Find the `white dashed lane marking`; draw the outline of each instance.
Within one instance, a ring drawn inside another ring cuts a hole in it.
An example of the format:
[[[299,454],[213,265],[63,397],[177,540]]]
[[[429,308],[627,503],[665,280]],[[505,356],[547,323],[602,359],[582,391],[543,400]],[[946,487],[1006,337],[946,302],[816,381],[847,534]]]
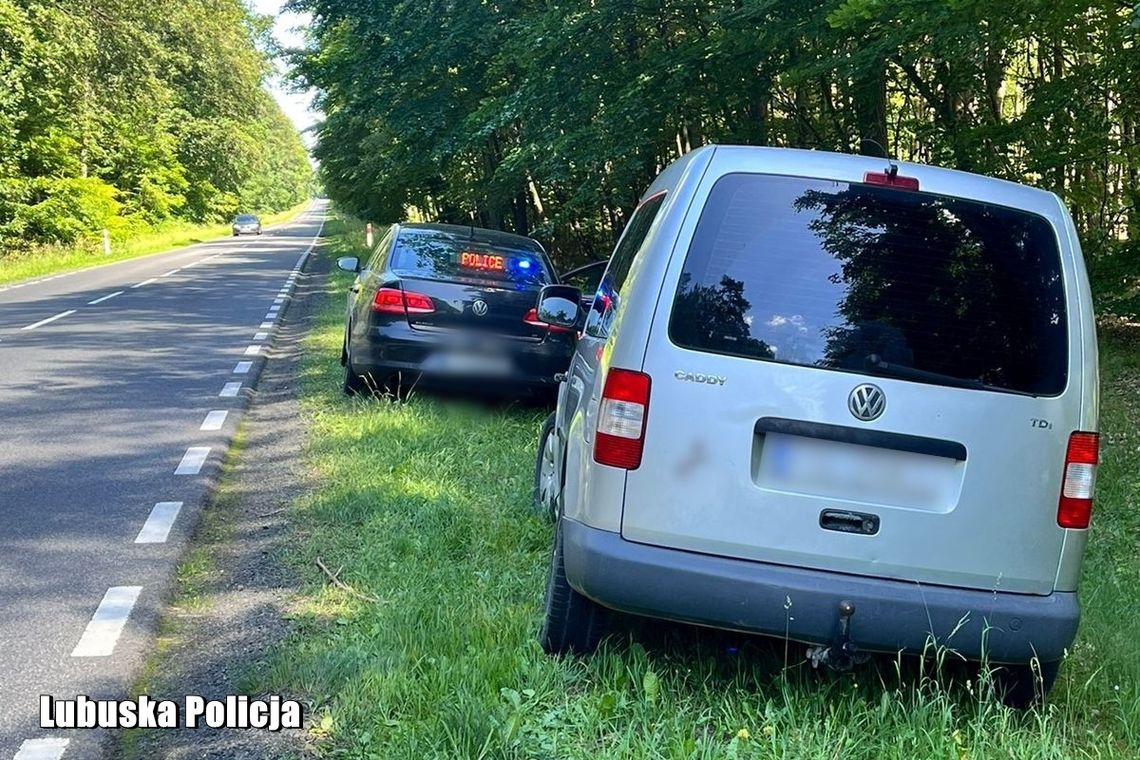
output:
[[[210,447],[189,447],[175,471],[175,475],[195,475],[199,474],[208,457],[210,451]]]
[[[145,544],[154,543],[165,543],[176,519],[183,505],[183,502],[159,502],[154,505],[148,518],[136,538],[135,543]]]
[[[265,330],[274,327],[274,321],[265,321],[260,324],[259,329]]]
[[[30,325],[23,327],[22,330],[32,330],[68,316],[77,312],[74,309],[65,311]]]
[[[253,340],[258,341],[263,341],[268,339],[269,334],[266,330],[261,332],[257,332],[254,336]]]
[[[69,743],[69,739],[61,738],[41,738],[25,740],[12,760],[59,760],[63,755]]]
[[[109,588],[72,653],[72,657],[98,657],[111,655],[133,608],[142,590],[141,586],[122,586]]]
[[[88,302],[88,305],[96,305],[116,297],[124,293],[126,291],[118,291],[112,293]]]
[[[177,273],[182,270],[180,268],[176,268],[160,275],[160,278],[168,277]]]
[[[140,282],[134,285],[130,286],[132,289],[142,287],[149,284],[153,283],[155,281],[155,277],[147,280]]]
[[[252,362],[248,361],[242,361],[238,362],[233,371],[233,374],[245,374],[249,372],[252,366]]]
[[[239,382],[226,382],[218,396],[223,397],[236,397],[241,389],[243,383]]]
[[[255,356],[260,355],[261,349],[262,351],[262,346],[258,344],[250,345],[245,349],[244,355],[249,356]]]
[[[227,411],[223,410],[216,410],[208,413],[199,429],[203,431],[219,431],[223,426],[227,416]]]

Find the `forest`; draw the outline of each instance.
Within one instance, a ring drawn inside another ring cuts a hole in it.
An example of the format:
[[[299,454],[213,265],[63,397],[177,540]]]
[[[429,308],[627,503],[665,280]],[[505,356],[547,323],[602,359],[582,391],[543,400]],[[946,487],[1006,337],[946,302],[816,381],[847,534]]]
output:
[[[264,86],[274,52],[270,32],[272,20],[254,15],[241,0],[0,0],[0,251],[5,255],[34,252],[37,246],[78,244],[108,228],[116,238],[144,232],[170,221],[217,222],[241,210],[281,211],[310,196],[313,170],[299,135]]]
[[[1058,192],[1071,207],[1098,280],[1111,283],[1117,309],[1137,309],[1135,274],[1140,268],[1140,5],[1128,0],[608,0],[542,2],[466,0],[294,0],[293,6],[314,15],[307,49],[293,53],[298,81],[317,89],[325,117],[316,151],[329,195],[353,212],[379,222],[412,216],[492,226],[534,235],[552,247],[562,266],[603,256],[658,169],[687,150],[708,142],[799,147],[892,156],[1011,179]]]

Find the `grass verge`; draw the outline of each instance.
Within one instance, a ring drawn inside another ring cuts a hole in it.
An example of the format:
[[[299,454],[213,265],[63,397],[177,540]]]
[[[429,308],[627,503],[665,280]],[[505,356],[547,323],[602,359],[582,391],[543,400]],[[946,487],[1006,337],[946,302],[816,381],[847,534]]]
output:
[[[231,224],[196,225],[184,222],[171,222],[153,231],[122,241],[115,241],[111,255],[104,255],[100,247],[48,247],[23,255],[0,255],[0,285],[143,256],[229,236],[231,232]],[[263,217],[263,225],[268,226],[288,221],[300,214],[310,201],[307,201],[287,211]]]
[[[766,640],[652,623],[635,624],[591,659],[548,659],[536,645],[551,527],[528,510],[535,441],[544,412],[537,410],[484,411],[421,397],[406,404],[346,399],[339,390],[342,303],[333,297],[310,337],[303,369],[303,402],[310,430],[307,458],[322,482],[297,508],[298,544],[295,559],[306,583],[293,630],[268,669],[257,675],[256,690],[307,695],[316,754],[336,758],[833,758],[856,759],[1140,757],[1140,629],[1133,611],[1140,607],[1140,566],[1136,554],[1140,520],[1136,499],[1140,465],[1140,342],[1135,331],[1103,335],[1105,449],[1095,527],[1085,569],[1085,617],[1079,639],[1050,702],[1040,710],[1019,714],[1000,707],[964,669],[932,678],[930,669],[886,659],[847,675],[817,674],[798,662],[803,648]],[[341,220],[327,226],[334,256],[352,252],[359,233]],[[315,565],[319,559],[351,589],[334,587]]]

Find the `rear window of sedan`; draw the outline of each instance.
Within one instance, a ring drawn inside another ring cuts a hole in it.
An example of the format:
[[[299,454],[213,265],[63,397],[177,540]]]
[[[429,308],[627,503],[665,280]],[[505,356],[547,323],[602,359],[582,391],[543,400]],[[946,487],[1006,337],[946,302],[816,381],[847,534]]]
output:
[[[767,175],[731,174],[717,181],[703,210],[684,265],[671,316],[670,334],[674,344],[695,349],[783,363],[871,373],[886,363],[922,382],[954,384],[956,380],[1036,395],[1061,394],[1067,379],[1067,319],[1061,260],[1053,227],[1044,217],[1020,210],[961,198],[861,184]]]
[[[540,286],[554,282],[541,250],[494,245],[474,240],[465,240],[460,237],[443,232],[407,229],[402,231],[395,244],[389,266],[397,274],[437,280],[490,282],[515,285]]]

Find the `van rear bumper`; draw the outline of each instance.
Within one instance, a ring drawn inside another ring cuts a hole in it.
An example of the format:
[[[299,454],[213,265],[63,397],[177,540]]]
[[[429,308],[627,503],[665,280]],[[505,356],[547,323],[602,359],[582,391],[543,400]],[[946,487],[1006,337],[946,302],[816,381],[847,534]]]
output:
[[[1045,662],[1060,660],[1076,635],[1080,612],[1077,593],[1057,592],[1044,596],[972,590],[858,576],[721,557],[625,541],[618,533],[596,529],[566,518],[561,521],[566,575],[571,585],[580,593],[609,608],[635,614],[775,636],[815,644],[833,643],[839,633],[838,606],[845,599],[857,606],[851,625],[851,637],[863,651],[921,653],[932,640],[974,661],[985,658],[994,663],[1025,663],[1035,655]]]

